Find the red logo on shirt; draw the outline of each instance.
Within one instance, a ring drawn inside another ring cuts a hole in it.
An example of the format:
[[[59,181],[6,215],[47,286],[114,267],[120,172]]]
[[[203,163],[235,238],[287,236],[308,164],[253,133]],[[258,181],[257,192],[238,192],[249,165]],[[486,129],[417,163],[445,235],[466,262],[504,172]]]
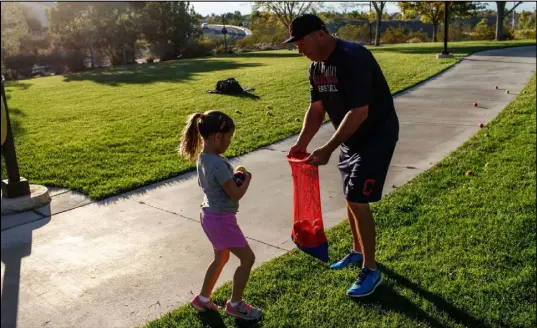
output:
[[[372,189],[376,182],[376,180],[372,179],[367,179],[364,183],[364,184],[362,192],[365,196],[370,196],[373,191],[373,189]]]
[[[325,66],[324,64],[320,64],[320,66],[316,69],[316,73],[313,77],[313,82],[317,88],[318,92],[339,92],[336,86],[338,82],[336,71],[336,66]]]

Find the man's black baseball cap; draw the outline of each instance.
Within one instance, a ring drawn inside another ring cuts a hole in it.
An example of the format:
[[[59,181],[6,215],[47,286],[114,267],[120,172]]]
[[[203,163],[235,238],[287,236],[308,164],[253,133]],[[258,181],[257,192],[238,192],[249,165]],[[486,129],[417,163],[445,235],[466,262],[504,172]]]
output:
[[[299,40],[303,38],[309,34],[318,30],[326,30],[325,23],[318,16],[311,14],[303,14],[305,15],[298,16],[293,19],[289,27],[289,31],[290,37],[283,43],[291,43]]]

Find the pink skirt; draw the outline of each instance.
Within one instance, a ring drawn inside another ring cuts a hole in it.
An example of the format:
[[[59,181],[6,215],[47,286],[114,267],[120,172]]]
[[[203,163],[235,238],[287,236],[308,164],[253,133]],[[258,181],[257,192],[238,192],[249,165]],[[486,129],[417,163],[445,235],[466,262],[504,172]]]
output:
[[[233,213],[215,213],[211,212],[207,209],[203,208],[200,214],[200,219],[203,230],[212,244],[214,249],[218,250],[222,250],[230,248],[240,248],[245,247],[248,243],[237,222],[236,215]]]

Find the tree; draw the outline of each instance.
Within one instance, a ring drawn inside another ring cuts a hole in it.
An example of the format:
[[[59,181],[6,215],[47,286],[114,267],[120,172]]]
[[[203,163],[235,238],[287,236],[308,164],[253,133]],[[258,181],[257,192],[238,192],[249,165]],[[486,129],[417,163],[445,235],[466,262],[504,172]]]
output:
[[[402,20],[403,18],[403,17],[402,13],[398,12],[396,12],[389,15],[389,17],[390,20]]]
[[[95,37],[97,46],[108,58],[112,65],[122,65],[134,63],[136,48],[136,42],[139,38],[140,34],[140,15],[139,4],[131,2],[100,2],[96,3],[92,3],[97,20]]]
[[[425,23],[430,22],[433,26],[433,42],[437,42],[437,35],[438,27],[444,16],[445,4],[444,2],[399,2],[398,5],[406,19],[412,19],[416,17],[420,17],[420,20]],[[485,6],[477,2],[459,1],[454,2],[449,2],[449,13],[450,18],[455,17],[468,17]]]
[[[369,14],[364,12],[356,11],[357,10],[349,12],[345,14],[344,15],[344,19],[347,20],[369,20]]]
[[[30,30],[25,17],[25,9],[23,4],[14,2],[1,2],[1,38],[2,40],[1,45],[2,63],[6,56],[11,56],[19,54],[21,51],[21,41],[28,35]]]
[[[357,7],[362,7],[364,4],[356,2],[341,2],[340,9],[341,7],[342,12],[344,15],[348,13],[349,12],[353,12],[357,10],[359,8]]]
[[[322,2],[308,2],[283,1],[279,2],[256,2],[252,3],[252,11],[267,11],[271,13],[275,14],[282,24],[288,29],[291,22],[295,17],[311,11],[320,9],[322,6]]]
[[[95,42],[97,26],[97,15],[95,7],[99,3],[67,2],[58,2],[46,12],[49,23],[49,30],[61,44],[62,48],[80,51],[87,48],[90,52],[92,69],[95,67]]]
[[[32,8],[28,7],[30,6],[23,5],[23,13],[30,32],[33,33],[38,33],[42,32],[43,27],[41,22],[37,16],[36,15]]]
[[[430,22],[433,26],[433,42],[437,42],[437,32],[440,21],[443,16],[444,10],[443,12],[444,2],[400,2],[398,4],[401,10],[405,13],[405,17],[413,15],[419,16],[421,21],[425,23]]]
[[[503,30],[504,24],[504,18],[510,15],[517,7],[523,3],[521,1],[514,4],[512,8],[508,10],[504,9],[506,8],[506,1],[496,1],[497,10],[496,19],[496,34],[495,38],[497,41],[504,40],[504,34]]]
[[[518,29],[535,29],[536,23],[535,18],[530,11],[525,11],[525,10],[520,13],[518,21]]]
[[[288,33],[287,29],[276,15],[268,12],[260,12],[256,11],[251,13],[251,25],[252,35],[245,39],[244,42],[257,43],[271,43],[280,44],[288,37]]]
[[[375,16],[376,20],[375,29],[375,46],[379,46],[380,44],[380,29],[381,27],[383,14],[386,3],[387,2],[379,1],[372,1],[372,4],[375,10]]]
[[[199,26],[199,17],[195,13],[189,2],[180,2],[171,1],[167,2],[147,2],[145,6],[141,9],[140,22],[141,30],[146,41],[155,46],[159,47],[164,53],[158,54],[162,61],[176,58],[184,49],[190,40],[199,37],[200,33]]]

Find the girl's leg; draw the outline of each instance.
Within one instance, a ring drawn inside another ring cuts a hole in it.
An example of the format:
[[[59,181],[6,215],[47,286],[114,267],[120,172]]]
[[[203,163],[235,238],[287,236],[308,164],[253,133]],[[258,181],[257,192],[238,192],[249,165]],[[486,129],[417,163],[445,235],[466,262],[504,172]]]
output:
[[[207,298],[210,298],[214,287],[220,275],[223,268],[229,259],[230,253],[230,249],[218,250],[214,249],[215,258],[209,266],[207,270],[203,284],[200,295]]]
[[[230,251],[239,258],[240,262],[239,266],[236,270],[234,275],[231,302],[236,303],[242,301],[244,290],[247,282],[249,278],[250,272],[252,268],[255,261],[255,256],[249,245],[247,245],[241,248],[231,248]]]

